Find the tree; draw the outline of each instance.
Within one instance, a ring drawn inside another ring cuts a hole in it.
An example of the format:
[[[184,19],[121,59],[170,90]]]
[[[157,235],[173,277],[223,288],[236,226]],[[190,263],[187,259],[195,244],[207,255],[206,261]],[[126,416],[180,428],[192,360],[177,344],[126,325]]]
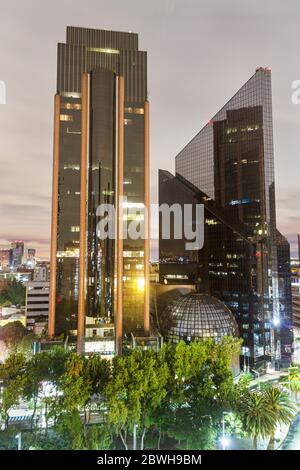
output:
[[[105,399],[104,394],[105,389],[108,384],[111,377],[111,365],[109,361],[105,359],[103,359],[98,355],[92,354],[85,363],[85,365],[83,373],[84,377],[84,381],[89,384],[89,396],[85,408],[87,408],[89,413],[85,413],[85,420],[87,424],[90,420],[91,409],[93,402],[98,409],[99,406],[104,404]]]
[[[113,362],[112,374],[112,378],[106,389],[106,393],[108,408],[108,422],[113,428],[115,432],[121,439],[125,448],[128,449],[128,435],[132,432],[134,427],[137,427],[140,438],[140,446],[142,450],[144,446],[144,441],[147,429],[151,426],[153,414],[159,407],[167,393],[166,386],[168,378],[168,367],[162,355],[151,350],[143,351],[139,349],[133,349],[128,356],[122,357],[116,357]]]
[[[38,403],[39,398],[42,391],[43,383],[47,382],[49,378],[49,354],[46,352],[42,352],[35,355],[27,362],[25,372],[24,397],[28,400],[33,400],[33,413],[31,419],[31,431],[32,431]]]
[[[287,394],[278,388],[272,387],[264,391],[264,397],[266,405],[268,411],[273,417],[273,425],[270,434],[270,438],[268,446],[268,450],[274,450],[275,440],[275,434],[277,425],[288,424],[291,422],[295,414],[295,408]]]
[[[2,327],[0,327],[0,340],[4,341],[7,347],[11,348],[18,345],[29,332],[25,327],[20,321],[17,321],[9,323]]]
[[[14,279],[13,279],[9,286],[0,294],[0,305],[3,305],[7,303],[18,306],[25,305],[25,302],[26,290],[22,283]]]
[[[288,375],[283,378],[281,382],[287,390],[293,393],[296,403],[298,402],[298,394],[300,391],[300,370],[299,366],[295,365],[288,368]]]
[[[5,428],[8,428],[9,412],[12,407],[18,404],[23,393],[25,381],[25,368],[26,360],[24,355],[20,353],[12,353],[7,359],[4,364],[0,364],[0,381],[2,381],[3,389],[0,405],[0,413],[5,422]]]
[[[70,411],[71,412],[79,409],[83,409],[90,396],[90,381],[85,377],[84,372],[87,359],[75,353],[71,353],[66,362],[65,372],[61,376],[58,383],[62,393],[59,399],[60,405],[62,410]]]
[[[240,410],[242,419],[246,433],[253,438],[253,447],[256,451],[259,438],[267,438],[271,435],[276,424],[276,420],[273,413],[271,413],[267,405],[266,397],[263,393],[254,391],[244,395],[241,404]]]

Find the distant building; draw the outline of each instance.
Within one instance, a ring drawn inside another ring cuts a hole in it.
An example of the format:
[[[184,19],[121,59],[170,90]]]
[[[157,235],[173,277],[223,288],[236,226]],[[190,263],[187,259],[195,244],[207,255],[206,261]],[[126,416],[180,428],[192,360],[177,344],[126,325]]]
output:
[[[50,281],[50,270],[48,265],[46,264],[42,265],[40,265],[35,268],[34,270],[33,277],[33,281],[43,282]]]
[[[7,269],[10,267],[11,259],[11,250],[9,249],[0,249],[0,269],[3,270]]]
[[[298,234],[298,258],[292,258],[291,261],[292,283],[292,295],[293,315],[294,335],[298,337],[300,336],[300,237]]]
[[[49,312],[49,301],[50,283],[47,281],[38,281],[34,280],[27,283],[26,290],[26,327],[31,330],[37,333],[36,328],[41,329],[42,329],[47,325]]]
[[[34,268],[36,264],[36,249],[33,249],[31,248],[27,250],[27,263],[26,261],[27,266]]]
[[[282,366],[289,365],[293,348],[293,316],[292,295],[291,280],[292,276],[291,272],[290,255],[290,246],[288,240],[277,230],[277,239],[276,243],[277,247],[278,273],[278,286],[280,315],[280,321],[277,325],[275,322],[274,328],[278,328],[280,339],[280,353]]]
[[[11,267],[16,268],[21,267],[23,263],[24,251],[24,242],[20,240],[16,240],[11,242]]]

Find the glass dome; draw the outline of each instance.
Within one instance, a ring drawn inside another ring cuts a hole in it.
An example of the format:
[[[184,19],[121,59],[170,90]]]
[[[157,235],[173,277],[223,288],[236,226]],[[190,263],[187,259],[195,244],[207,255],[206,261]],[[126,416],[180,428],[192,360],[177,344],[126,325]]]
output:
[[[176,343],[182,340],[186,342],[208,338],[212,338],[218,343],[223,336],[228,336],[239,337],[238,326],[232,313],[222,302],[217,299],[206,294],[192,293],[180,297],[168,305],[163,312],[162,317],[162,332],[167,340],[171,342]]]

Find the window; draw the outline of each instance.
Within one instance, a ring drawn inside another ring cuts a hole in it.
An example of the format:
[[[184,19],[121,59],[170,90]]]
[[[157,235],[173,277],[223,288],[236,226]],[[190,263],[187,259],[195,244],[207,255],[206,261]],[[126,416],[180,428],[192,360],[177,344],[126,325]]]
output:
[[[107,48],[99,48],[91,47],[87,49],[89,53],[90,52],[102,53],[113,54],[119,54],[119,50],[115,49]]]
[[[79,103],[72,103],[68,102],[65,102],[61,103],[61,109],[76,110],[81,110],[82,108],[81,104]]]
[[[60,114],[60,121],[73,121],[73,117],[72,115]]]

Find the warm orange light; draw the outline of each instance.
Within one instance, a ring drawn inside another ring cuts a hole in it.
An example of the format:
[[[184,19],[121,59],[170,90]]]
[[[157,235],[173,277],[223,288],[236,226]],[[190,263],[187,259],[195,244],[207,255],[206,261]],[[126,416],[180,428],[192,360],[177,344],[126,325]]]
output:
[[[140,292],[143,292],[145,287],[145,279],[143,278],[138,278],[137,281],[137,287]]]

